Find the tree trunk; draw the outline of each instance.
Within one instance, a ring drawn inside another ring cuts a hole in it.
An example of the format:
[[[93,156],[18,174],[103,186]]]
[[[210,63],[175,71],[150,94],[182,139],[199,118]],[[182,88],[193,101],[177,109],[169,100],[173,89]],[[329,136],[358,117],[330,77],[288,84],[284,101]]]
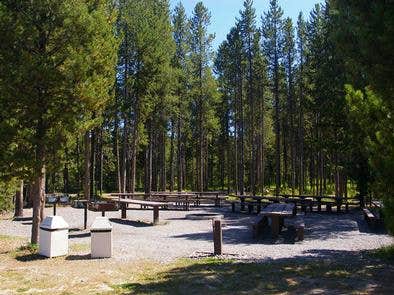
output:
[[[84,154],[84,199],[89,200],[90,200],[90,168],[91,162],[90,164],[91,158],[91,152],[90,150],[91,146],[90,133],[91,132],[87,131],[84,136],[84,149],[85,147]]]
[[[175,176],[174,165],[174,145],[175,127],[174,120],[171,120],[171,130],[170,149],[170,191],[173,191],[174,189],[174,180]]]
[[[20,185],[17,191],[16,190],[15,204],[15,208],[14,217],[23,217],[23,181],[24,180],[20,181]]]
[[[32,188],[33,194],[32,198],[33,204],[33,218],[32,223],[31,244],[38,244],[39,226],[43,218],[42,210],[43,206],[44,208],[43,200],[45,197],[45,193],[43,189],[45,186],[45,166],[42,164],[39,174],[33,183],[33,190]],[[44,162],[42,155],[39,160],[40,164]]]

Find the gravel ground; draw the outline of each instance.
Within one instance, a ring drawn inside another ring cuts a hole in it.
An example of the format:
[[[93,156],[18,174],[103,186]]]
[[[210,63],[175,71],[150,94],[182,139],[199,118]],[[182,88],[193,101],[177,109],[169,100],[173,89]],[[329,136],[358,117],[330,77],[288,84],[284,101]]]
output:
[[[190,213],[197,213],[218,212],[224,215],[225,225],[223,229],[223,250],[226,257],[231,257],[243,260],[261,260],[296,257],[334,257],[338,255],[346,256],[346,252],[373,249],[394,243],[394,238],[381,231],[370,231],[359,210],[346,214],[309,213],[304,217],[305,223],[305,240],[301,242],[293,242],[290,234],[285,228],[277,240],[272,240],[268,232],[264,233],[262,238],[256,240],[251,237],[250,223],[257,217],[243,214],[233,214],[228,207],[218,209],[209,207],[197,209],[193,208],[190,212],[172,210],[160,211],[160,224],[156,226],[151,225],[153,215],[151,210],[127,210],[128,220],[120,220],[120,212],[107,212],[106,216],[110,218],[113,228],[114,250],[114,260],[129,260],[152,259],[162,262],[168,262],[181,257],[203,257],[208,255],[213,251],[212,234],[212,224],[210,220],[190,220],[184,217]],[[81,244],[90,245],[90,230],[83,230],[83,210],[66,207],[58,207],[57,215],[63,216],[70,226],[70,245]],[[28,238],[31,230],[31,221],[27,218],[19,221],[8,219],[0,219],[0,235],[22,236]],[[92,223],[96,216],[101,216],[101,213],[88,211],[88,226]],[[89,251],[81,251],[80,258],[86,257]],[[25,216],[31,216],[31,210],[25,208]],[[46,214],[52,214],[52,208],[46,208]],[[81,247],[82,250],[90,247]]]

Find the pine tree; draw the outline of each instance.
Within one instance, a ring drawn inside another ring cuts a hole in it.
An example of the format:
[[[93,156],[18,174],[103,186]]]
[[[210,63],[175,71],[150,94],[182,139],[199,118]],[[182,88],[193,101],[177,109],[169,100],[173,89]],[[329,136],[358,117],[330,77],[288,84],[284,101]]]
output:
[[[282,31],[282,19],[283,11],[279,6],[277,0],[270,0],[270,8],[268,12],[264,14],[262,31],[263,33],[263,50],[267,57],[270,76],[272,83],[272,91],[274,95],[275,123],[275,150],[276,155],[275,166],[275,179],[276,187],[275,194],[279,196],[281,184],[281,148],[280,139],[281,133],[280,122],[279,75],[279,66],[282,55],[283,42]]]
[[[2,144],[16,146],[8,160],[10,169],[5,173],[14,174],[24,173],[24,179],[31,180],[34,186],[33,207],[33,221],[31,243],[38,243],[38,226],[43,216],[45,185],[45,168],[57,154],[63,150],[63,145],[76,130],[91,129],[97,122],[90,120],[93,109],[98,116],[110,98],[109,91],[113,82],[117,43],[113,34],[113,22],[115,18],[108,2],[76,1],[40,1],[17,3],[13,1],[3,1],[0,7],[0,30],[4,39],[0,48],[0,56],[2,67],[0,79],[1,104],[7,115],[1,123],[11,132],[1,133]]]
[[[207,187],[207,183],[204,179],[206,174],[204,171],[207,166],[206,156],[208,144],[208,136],[207,131],[209,131],[208,126],[210,125],[213,114],[210,108],[214,105],[212,103],[216,98],[215,89],[216,87],[209,64],[212,56],[211,49],[211,45],[214,35],[208,33],[208,28],[211,16],[209,12],[202,2],[198,2],[195,7],[190,23],[191,37],[190,41],[191,53],[191,71],[193,78],[191,86],[192,108],[194,130],[193,131],[196,141],[196,187],[197,191],[202,191]]]

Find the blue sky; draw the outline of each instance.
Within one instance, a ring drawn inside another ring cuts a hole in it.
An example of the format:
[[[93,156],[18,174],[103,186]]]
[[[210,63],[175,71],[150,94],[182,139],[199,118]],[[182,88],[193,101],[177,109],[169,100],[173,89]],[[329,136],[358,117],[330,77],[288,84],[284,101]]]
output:
[[[230,29],[235,23],[235,18],[239,16],[239,12],[243,6],[243,0],[201,0],[211,13],[211,21],[210,32],[216,35],[213,45],[213,49],[217,49],[219,45],[225,38]],[[305,17],[308,17],[310,12],[316,3],[323,2],[323,0],[279,0],[279,3],[284,12],[284,16],[290,16],[296,24],[296,22],[299,12],[303,11]],[[269,0],[253,0],[259,27],[261,24],[261,16],[263,12],[268,10],[269,4]],[[189,17],[190,16],[195,5],[200,0],[170,0],[172,10],[176,4],[180,1],[182,2]]]

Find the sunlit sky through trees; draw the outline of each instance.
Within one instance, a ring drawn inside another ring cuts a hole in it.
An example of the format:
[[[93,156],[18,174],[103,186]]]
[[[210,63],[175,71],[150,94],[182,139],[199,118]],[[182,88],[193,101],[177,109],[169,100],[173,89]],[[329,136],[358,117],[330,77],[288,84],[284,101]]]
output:
[[[211,13],[211,21],[210,32],[215,34],[215,39],[212,45],[214,50],[216,50],[222,41],[225,40],[226,36],[230,29],[234,25],[236,17],[239,17],[239,12],[243,6],[243,0],[203,0],[204,5],[208,8]],[[309,17],[309,13],[316,3],[322,3],[322,0],[279,0],[279,3],[283,10],[285,17],[290,16],[293,20],[294,25],[301,10],[304,14],[305,18]],[[269,4],[269,0],[254,0],[254,5],[259,25],[260,25],[263,12],[268,10]],[[171,8],[172,10],[178,2],[182,2],[188,15],[191,15],[194,7],[199,0],[170,0]]]

